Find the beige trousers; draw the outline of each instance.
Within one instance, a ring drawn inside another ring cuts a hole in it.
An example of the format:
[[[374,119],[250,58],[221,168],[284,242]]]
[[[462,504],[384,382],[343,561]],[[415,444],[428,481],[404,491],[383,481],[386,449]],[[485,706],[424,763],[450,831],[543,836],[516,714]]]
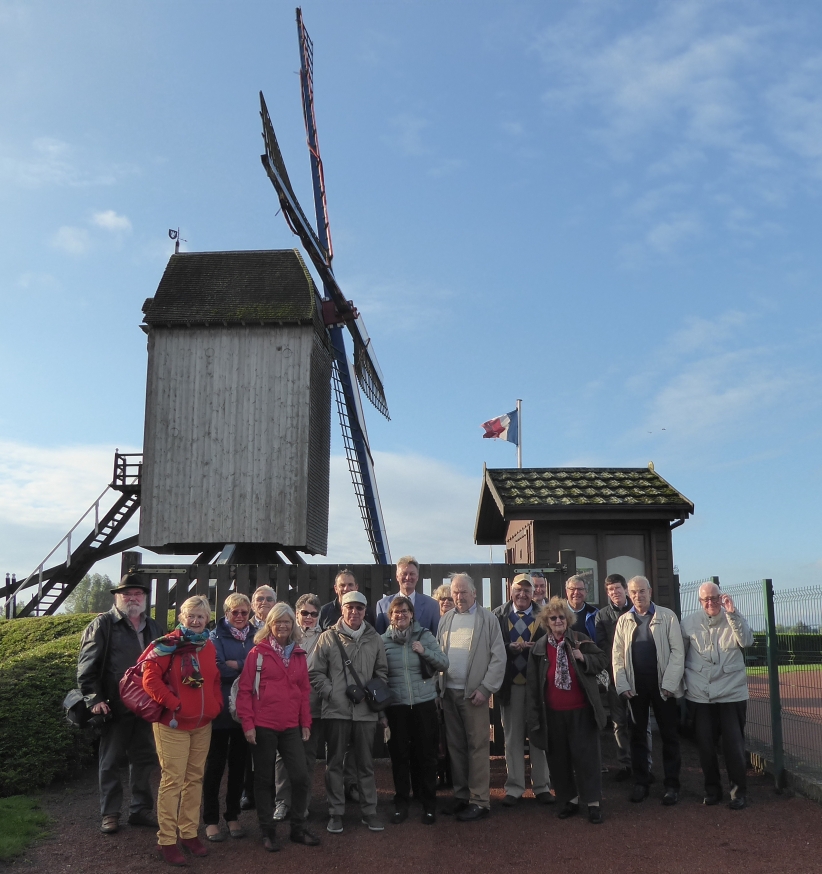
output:
[[[464,689],[446,689],[443,699],[443,705],[448,751],[450,756],[455,799],[478,805],[490,809],[490,722],[488,705],[476,706],[464,697]]]
[[[153,727],[156,748],[161,768],[161,777],[157,801],[157,812],[159,825],[158,845],[175,845],[177,838],[190,839],[196,837],[199,825],[204,771],[211,738],[211,723],[191,731],[172,729],[156,722]]]

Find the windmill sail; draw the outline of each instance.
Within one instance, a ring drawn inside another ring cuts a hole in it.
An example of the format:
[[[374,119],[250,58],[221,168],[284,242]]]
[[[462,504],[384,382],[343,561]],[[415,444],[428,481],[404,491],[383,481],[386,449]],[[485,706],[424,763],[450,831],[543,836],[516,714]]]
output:
[[[357,380],[366,396],[381,414],[389,418],[381,371],[368,336],[352,302],[346,299],[338,285],[330,265],[331,251],[328,245],[324,245],[308,220],[292,188],[262,92],[260,92],[261,114],[265,152],[260,158],[278,195],[282,210],[291,229],[300,239],[309,257],[320,275],[327,297],[334,302],[341,323],[345,324],[352,336],[355,347],[355,371]]]

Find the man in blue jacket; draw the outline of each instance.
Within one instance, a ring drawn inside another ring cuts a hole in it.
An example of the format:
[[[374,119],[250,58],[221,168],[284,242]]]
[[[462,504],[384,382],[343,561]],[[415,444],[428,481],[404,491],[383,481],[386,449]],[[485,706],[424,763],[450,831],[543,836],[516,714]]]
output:
[[[597,607],[586,602],[587,590],[585,579],[580,575],[574,575],[567,580],[565,587],[567,600],[571,609],[576,615],[576,621],[569,629],[586,635],[593,641],[596,641],[595,617],[598,611]]]
[[[414,618],[423,627],[428,629],[432,634],[436,635],[440,615],[438,602],[433,598],[415,590],[419,579],[419,564],[413,556],[404,556],[398,560],[396,574],[399,589],[398,593],[384,597],[378,603],[376,609],[376,629],[379,634],[383,634],[387,630],[389,623],[388,613],[390,604],[398,594],[404,595],[410,599],[414,606]]]

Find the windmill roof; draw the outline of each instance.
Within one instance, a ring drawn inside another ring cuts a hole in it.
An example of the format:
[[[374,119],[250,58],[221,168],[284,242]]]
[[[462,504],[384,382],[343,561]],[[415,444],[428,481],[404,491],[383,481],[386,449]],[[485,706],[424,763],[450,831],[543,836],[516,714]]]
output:
[[[485,469],[475,530],[475,542],[482,544],[505,542],[506,525],[509,519],[569,519],[582,517],[606,519],[645,518],[673,519],[686,517],[694,512],[694,504],[673,487],[655,471],[647,468],[514,468],[512,469]]]
[[[281,250],[265,250],[183,253],[172,255],[153,298],[147,299],[143,306],[144,321],[147,325],[158,326],[249,324],[309,324],[317,318],[316,287],[299,252],[294,249]]]

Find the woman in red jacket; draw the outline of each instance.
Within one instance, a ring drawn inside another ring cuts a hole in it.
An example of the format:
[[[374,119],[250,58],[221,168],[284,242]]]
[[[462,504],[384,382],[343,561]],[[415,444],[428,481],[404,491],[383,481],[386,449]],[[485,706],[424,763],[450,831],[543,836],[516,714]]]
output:
[[[254,766],[256,807],[265,849],[273,853],[279,849],[276,839],[276,823],[272,821],[276,758],[279,752],[292,785],[291,841],[315,847],[321,841],[304,827],[309,785],[309,780],[303,743],[309,739],[312,722],[309,703],[310,689],[305,651],[298,644],[301,634],[290,606],[281,601],[270,610],[264,624],[255,635],[255,646],[248,654],[240,679],[237,701],[237,712],[246,738],[251,745]]]
[[[161,778],[157,802],[158,822],[158,852],[163,860],[173,865],[184,866],[188,864],[177,842],[194,856],[204,856],[208,852],[197,836],[205,765],[211,737],[211,722],[220,712],[223,706],[215,648],[209,637],[208,623],[211,617],[211,607],[206,597],[194,596],[181,604],[178,628],[157,640],[146,657],[143,670],[143,687],[150,696],[165,707],[160,722],[153,725],[156,748],[161,768]]]

